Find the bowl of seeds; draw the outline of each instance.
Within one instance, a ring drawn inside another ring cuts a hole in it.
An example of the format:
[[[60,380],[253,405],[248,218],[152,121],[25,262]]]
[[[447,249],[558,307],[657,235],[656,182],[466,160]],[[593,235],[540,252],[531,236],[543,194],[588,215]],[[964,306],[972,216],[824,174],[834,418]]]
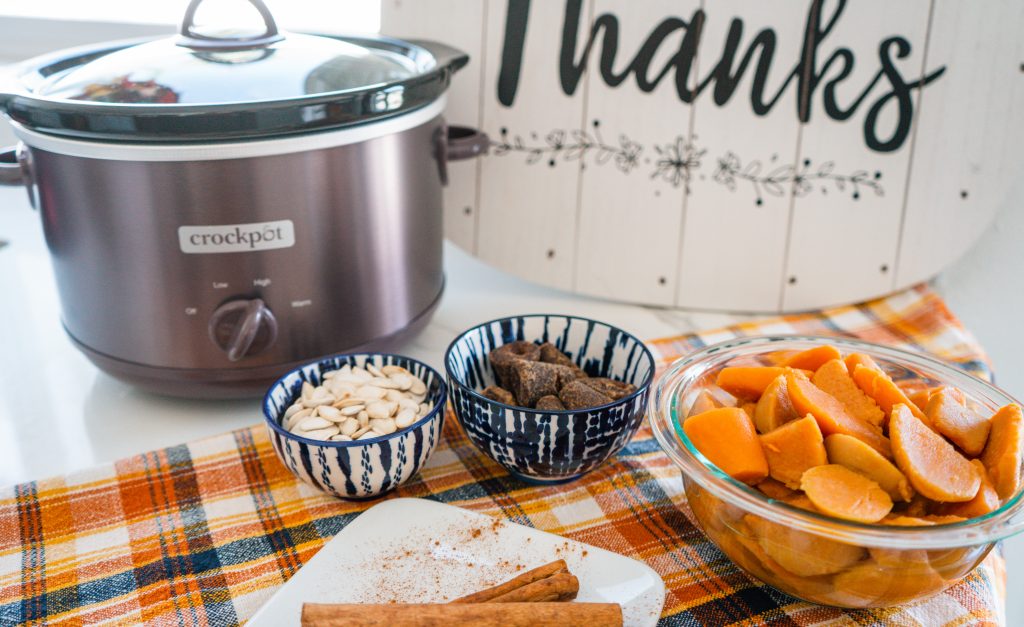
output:
[[[502,318],[473,327],[456,338],[447,351],[445,362],[453,409],[468,437],[478,448],[516,476],[528,482],[550,484],[574,480],[597,467],[624,447],[641,425],[655,368],[655,358],[639,339],[617,327],[589,319],[564,315],[537,314]]]
[[[405,356],[375,353],[357,353],[331,356],[293,370],[274,383],[264,397],[263,411],[275,452],[284,465],[304,482],[325,492],[347,499],[364,499],[379,496],[393,489],[415,475],[432,453],[441,436],[447,388],[442,376],[426,364]]]

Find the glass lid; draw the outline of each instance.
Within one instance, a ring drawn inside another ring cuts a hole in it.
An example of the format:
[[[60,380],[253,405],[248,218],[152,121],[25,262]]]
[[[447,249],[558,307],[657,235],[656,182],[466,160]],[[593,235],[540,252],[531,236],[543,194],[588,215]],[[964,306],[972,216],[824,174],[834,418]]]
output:
[[[217,104],[278,100],[367,87],[406,79],[429,70],[435,64],[431,57],[416,59],[397,51],[319,36],[280,33],[261,1],[253,4],[264,19],[263,32],[229,28],[203,31],[191,23],[202,0],[192,0],[179,36],[128,47],[48,77],[35,91],[48,98],[110,103],[153,104]]]
[[[232,27],[204,28],[196,24],[196,12],[204,0],[191,0],[177,36],[128,45],[110,44],[58,53],[26,62],[14,94],[0,93],[0,108],[16,122],[39,131],[73,136],[138,141],[192,141],[259,137],[360,124],[428,104],[443,95],[452,74],[469,60],[462,52],[434,42],[410,42],[377,36],[341,37],[280,32],[262,0],[246,0],[258,22],[254,28]]]

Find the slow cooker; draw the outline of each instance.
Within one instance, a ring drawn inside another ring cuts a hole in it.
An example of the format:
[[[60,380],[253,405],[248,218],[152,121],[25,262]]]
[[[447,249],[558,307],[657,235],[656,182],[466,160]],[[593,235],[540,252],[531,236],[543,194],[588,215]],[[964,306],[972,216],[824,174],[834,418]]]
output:
[[[339,351],[379,349],[408,338],[427,322],[443,291],[441,194],[448,160],[472,157],[486,151],[488,138],[472,129],[449,129],[443,120],[444,95],[453,73],[468,62],[466,54],[442,44],[371,36],[324,36],[281,32],[260,0],[250,0],[264,22],[259,32],[202,29],[194,20],[200,0],[191,1],[177,37],[97,45],[59,52],[23,63],[0,94],[0,109],[10,118],[21,144],[0,154],[0,183],[25,185],[40,214],[59,289],[64,327],[75,344],[103,371],[152,391],[189,397],[241,397],[260,393],[273,378],[299,363]]]

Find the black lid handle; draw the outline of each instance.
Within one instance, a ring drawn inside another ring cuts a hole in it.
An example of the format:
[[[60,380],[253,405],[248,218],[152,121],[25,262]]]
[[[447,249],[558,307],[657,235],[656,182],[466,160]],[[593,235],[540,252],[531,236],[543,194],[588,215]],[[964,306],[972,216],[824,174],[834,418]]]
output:
[[[197,10],[204,0],[191,0],[183,17],[177,44],[182,46],[205,51],[217,51],[244,50],[265,47],[284,38],[280,32],[272,15],[262,0],[248,0],[264,20],[265,29],[264,33],[250,37],[219,37],[201,34],[195,31],[194,19]]]

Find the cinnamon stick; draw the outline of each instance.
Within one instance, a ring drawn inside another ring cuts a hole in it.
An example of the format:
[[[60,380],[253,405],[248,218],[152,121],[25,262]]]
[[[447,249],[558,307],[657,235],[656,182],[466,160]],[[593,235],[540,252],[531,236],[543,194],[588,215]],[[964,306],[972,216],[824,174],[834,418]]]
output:
[[[542,602],[538,603],[387,604],[303,604],[300,623],[305,627],[450,627],[454,625],[471,624],[478,627],[562,627],[566,625],[585,625],[589,627],[622,627],[621,606],[613,603],[570,603]]]
[[[487,602],[492,603],[531,602],[547,602],[568,601],[576,598],[579,588],[578,578],[567,572],[560,572],[546,578],[536,581],[493,598]]]
[[[499,585],[450,601],[454,604],[471,603],[481,603],[488,602],[525,586],[549,577],[558,573],[569,573],[565,561],[560,559],[525,572],[518,576]]]

